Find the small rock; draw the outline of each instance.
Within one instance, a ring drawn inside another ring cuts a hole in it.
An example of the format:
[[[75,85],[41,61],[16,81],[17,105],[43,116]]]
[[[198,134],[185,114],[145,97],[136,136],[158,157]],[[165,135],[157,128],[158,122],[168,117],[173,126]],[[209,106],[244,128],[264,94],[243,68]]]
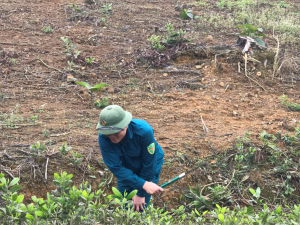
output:
[[[114,93],[114,88],[110,88],[106,91],[109,93]]]
[[[226,85],[222,82],[220,82],[220,86],[223,87]]]
[[[75,79],[73,75],[67,75],[67,83],[74,83],[77,81],[76,77]]]
[[[163,73],[163,76],[166,76],[164,77],[168,76],[168,73]]]
[[[233,115],[236,116],[238,116],[238,113],[235,111],[233,111]]]

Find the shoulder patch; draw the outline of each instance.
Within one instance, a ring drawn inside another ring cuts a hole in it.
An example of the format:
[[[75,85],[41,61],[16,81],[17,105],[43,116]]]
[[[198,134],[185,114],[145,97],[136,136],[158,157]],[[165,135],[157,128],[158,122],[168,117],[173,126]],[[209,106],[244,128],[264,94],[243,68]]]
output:
[[[155,145],[156,144],[152,143],[147,147],[147,149],[150,154],[154,154],[155,150]]]

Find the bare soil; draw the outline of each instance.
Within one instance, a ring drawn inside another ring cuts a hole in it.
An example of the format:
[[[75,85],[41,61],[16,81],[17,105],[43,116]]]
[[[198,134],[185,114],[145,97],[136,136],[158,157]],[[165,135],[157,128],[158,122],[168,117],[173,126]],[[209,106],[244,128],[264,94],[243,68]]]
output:
[[[78,80],[92,84],[105,83],[111,85],[94,94],[94,100],[108,97],[110,104],[117,104],[133,114],[134,118],[144,119],[153,126],[157,140],[164,150],[167,164],[163,165],[160,182],[161,184],[192,168],[197,161],[232,147],[238,136],[243,136],[245,132],[251,133],[251,139],[259,141],[259,134],[264,130],[275,134],[279,130],[293,132],[293,120],[300,121],[300,112],[293,112],[282,106],[278,98],[283,94],[289,96],[293,102],[300,104],[300,95],[299,80],[292,82],[291,77],[299,77],[299,73],[292,65],[284,67],[280,73],[273,77],[273,65],[269,64],[265,68],[262,62],[255,65],[250,62],[248,75],[255,79],[261,86],[246,77],[242,67],[242,72],[238,73],[238,62],[244,63],[241,55],[234,58],[227,54],[218,55],[211,53],[204,57],[191,54],[178,55],[161,68],[151,68],[146,60],[142,58],[140,52],[149,51],[150,46],[147,40],[152,34],[163,35],[164,24],[172,22],[175,28],[195,32],[187,34],[193,39],[186,47],[235,44],[237,36],[220,33],[216,30],[206,31],[194,29],[200,21],[182,21],[179,16],[180,12],[174,9],[174,1],[148,1],[142,0],[118,1],[112,0],[113,10],[104,23],[100,4],[87,4],[82,1],[68,2],[60,0],[49,1],[39,0],[5,0],[0,3],[0,95],[0,115],[16,115],[10,126],[0,124],[0,151],[12,157],[14,161],[1,157],[1,169],[16,177],[20,175],[26,201],[30,202],[30,195],[45,197],[46,192],[55,188],[52,184],[53,174],[63,171],[74,174],[73,182],[76,186],[84,179],[91,183],[95,190],[102,179],[110,179],[110,174],[105,169],[97,141],[96,123],[101,110],[91,106],[89,94],[84,88],[67,81],[67,76],[72,75]],[[53,155],[64,142],[85,156],[81,169],[74,166],[57,154]],[[68,58],[63,52],[61,37],[67,37],[81,51],[74,63],[81,66],[75,71],[68,71]],[[29,152],[29,146],[38,141],[46,145],[48,153],[34,162],[30,161],[26,154],[20,150]],[[180,192],[174,193],[171,185],[163,198],[163,202],[178,200]],[[189,175],[176,183],[177,186],[195,186],[198,182]],[[269,47],[275,49],[277,44],[270,33],[265,41]],[[206,13],[201,7],[193,7],[194,15]],[[47,34],[43,31],[49,24],[52,28],[54,33]],[[96,58],[91,66],[85,62],[86,57]],[[49,160],[47,168],[48,179],[44,182],[47,157]],[[86,169],[88,163],[97,169],[90,172]],[[183,152],[187,158],[175,160]],[[296,53],[295,46],[289,50],[291,55]],[[207,126],[209,132],[204,132],[203,123]],[[199,181],[203,184],[211,182],[207,180]],[[115,179],[109,186],[116,186]],[[213,6],[216,1],[207,1]],[[215,6],[209,10],[219,10]],[[93,174],[97,179],[88,176]],[[261,76],[257,76],[257,72],[261,72]],[[104,172],[103,177],[98,171]]]

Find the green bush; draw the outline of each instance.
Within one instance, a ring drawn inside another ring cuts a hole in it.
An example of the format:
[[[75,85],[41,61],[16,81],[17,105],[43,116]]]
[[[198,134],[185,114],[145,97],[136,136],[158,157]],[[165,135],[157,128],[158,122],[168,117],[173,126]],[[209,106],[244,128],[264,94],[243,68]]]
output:
[[[36,197],[32,196],[33,203],[26,205],[22,203],[24,196],[17,193],[22,187],[18,185],[19,177],[10,181],[0,174],[0,189],[4,203],[0,207],[0,220],[1,224],[26,224],[30,225],[39,224],[92,224],[96,223],[107,224],[192,224],[232,224],[300,224],[300,205],[295,205],[293,209],[288,207],[283,210],[281,205],[274,209],[270,209],[267,205],[263,205],[254,209],[253,206],[233,209],[226,207],[222,207],[216,204],[216,208],[202,212],[195,208],[191,210],[187,210],[185,206],[181,206],[177,209],[172,209],[171,212],[158,208],[154,208],[151,203],[143,213],[133,212],[131,198],[136,194],[136,190],[127,195],[125,192],[123,196],[116,188],[113,188],[114,195],[106,196],[103,181],[99,186],[99,190],[93,192],[90,185],[85,181],[77,187],[71,185],[73,175],[62,171],[61,175],[55,173],[53,182],[56,188],[51,194],[47,193],[46,199]],[[250,189],[257,201],[260,196],[259,188],[255,191]]]

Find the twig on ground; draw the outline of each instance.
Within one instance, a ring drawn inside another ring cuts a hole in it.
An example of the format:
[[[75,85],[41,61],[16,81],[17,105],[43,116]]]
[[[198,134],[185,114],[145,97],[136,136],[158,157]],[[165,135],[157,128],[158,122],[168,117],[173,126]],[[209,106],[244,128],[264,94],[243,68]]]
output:
[[[150,87],[151,92],[153,93],[153,90],[151,85],[149,81],[148,82],[148,83]]]
[[[224,183],[222,182],[213,182],[215,183],[211,183],[206,185],[201,189],[200,194],[201,196],[203,191],[206,187],[207,187],[211,185],[217,184],[220,183]]]
[[[43,60],[38,57],[36,58],[43,63],[46,67],[57,71],[61,73],[64,73],[62,71],[56,68],[50,66],[46,64]]]
[[[266,91],[264,87],[261,85],[255,80],[247,75],[247,54],[245,54],[245,76],[249,79],[256,83],[258,85],[265,91]]]
[[[191,70],[161,70],[157,72],[162,73],[192,73],[200,75],[201,73],[197,71]]]
[[[2,165],[0,170],[2,170],[6,173],[12,178],[14,179],[15,178],[10,172],[3,168],[3,167]]]
[[[49,158],[47,158],[45,172],[45,180],[47,180],[47,170]]]
[[[274,26],[273,29],[273,39],[274,37],[277,41],[277,47],[276,54],[274,58],[273,71],[272,80],[273,80],[276,74],[278,65],[278,61],[279,49],[279,41],[278,37],[275,37],[274,32]]]
[[[209,133],[209,130],[206,126],[202,117],[202,115],[200,115],[201,117],[203,129],[205,133]]]
[[[69,132],[65,132],[67,133],[54,134],[50,135],[50,137],[57,137],[71,133]]]
[[[234,177],[235,173],[235,169],[234,169],[231,180],[230,181],[226,186],[225,189],[227,188],[232,181]]]

